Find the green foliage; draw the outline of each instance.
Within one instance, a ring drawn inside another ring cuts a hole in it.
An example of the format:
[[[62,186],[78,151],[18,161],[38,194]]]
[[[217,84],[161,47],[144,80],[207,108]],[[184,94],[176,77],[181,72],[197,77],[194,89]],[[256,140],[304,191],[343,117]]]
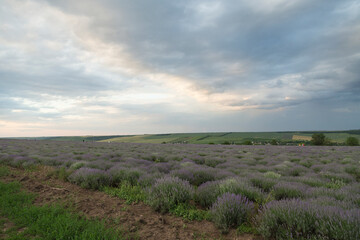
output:
[[[350,166],[352,167],[347,167],[345,168],[345,172],[347,172],[349,174],[353,175],[356,179],[356,181],[360,182],[360,167],[358,166]]]
[[[266,192],[270,192],[274,185],[277,183],[275,179],[270,179],[262,177],[256,177],[258,178],[254,178],[250,179],[250,183],[251,182],[253,186],[257,187],[265,191]]]
[[[267,171],[269,172],[264,173],[264,177],[273,179],[277,179],[281,177],[281,174],[276,173],[271,171]]]
[[[325,143],[325,135],[322,133],[314,133],[312,136],[312,140],[311,140],[314,145],[324,145]]]
[[[208,182],[202,185],[197,189],[195,201],[199,203],[202,206],[207,208],[212,206],[216,199],[226,193],[231,193],[240,195],[244,196],[250,200],[259,204],[263,203],[266,197],[264,193],[258,188],[253,186],[246,182],[242,179],[237,179],[232,178],[223,180],[220,181]]]
[[[127,182],[132,185],[136,185],[138,182],[138,180],[142,173],[141,171],[137,169],[133,169],[129,168],[130,169],[119,169],[113,172],[112,173],[112,183],[114,186],[121,185],[121,184],[123,181]]]
[[[258,234],[257,229],[253,226],[247,223],[243,223],[245,224],[241,224],[236,230],[236,233],[239,234],[245,234],[243,233],[252,234]]]
[[[176,216],[184,218],[184,219],[192,221],[193,220],[201,221],[204,220],[210,220],[210,215],[209,211],[198,209],[194,206],[186,203],[181,203],[171,208],[169,212],[175,215]]]
[[[118,197],[118,198],[126,200],[126,203],[129,204],[133,203],[137,203],[141,201],[145,201],[145,194],[141,187],[139,186],[134,186],[129,183],[125,181],[120,184],[117,188],[110,187],[106,187],[102,190],[106,193],[112,196]]]
[[[69,170],[65,170],[67,169],[64,167],[60,167],[62,168],[58,168],[51,174],[49,175],[52,175],[59,179],[63,181],[67,181],[68,177],[70,176],[73,171]]]
[[[72,213],[71,213],[60,206],[34,206],[32,203],[34,196],[20,191],[20,184],[15,182],[13,183],[7,184],[0,182],[0,214],[6,217],[16,224],[16,225],[25,227],[23,232],[19,232],[12,239],[30,239],[34,238],[39,239],[87,239],[91,240],[110,239],[123,239],[121,232],[112,229],[106,228],[104,222],[95,221],[91,221]]]
[[[358,138],[354,137],[348,137],[346,140],[346,145],[351,146],[359,146],[359,142]]]
[[[279,182],[279,183],[275,185],[273,190],[273,194],[276,200],[286,199],[295,198],[300,198],[304,196],[302,189],[295,185],[297,185],[298,184],[283,182]]]
[[[313,165],[313,161],[309,160],[304,161],[300,162],[300,165],[305,166],[303,167],[309,168]]]
[[[9,171],[8,167],[4,166],[0,166],[0,177],[7,176],[9,173]]]
[[[270,142],[271,145],[278,145],[277,141],[274,139],[273,138]]]
[[[252,145],[252,141],[248,140],[245,141],[241,144],[246,145]]]

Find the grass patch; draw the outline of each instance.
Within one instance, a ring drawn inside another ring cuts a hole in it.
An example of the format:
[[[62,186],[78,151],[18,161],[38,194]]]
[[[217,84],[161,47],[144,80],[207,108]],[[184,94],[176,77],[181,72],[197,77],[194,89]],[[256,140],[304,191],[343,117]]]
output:
[[[120,186],[116,188],[110,187],[104,187],[103,191],[107,194],[117,197],[126,201],[127,204],[136,203],[140,202],[141,201],[145,201],[145,194],[141,187],[139,186],[133,186],[129,183],[125,181],[126,182],[122,182]]]
[[[50,177],[54,177],[60,180],[64,181],[68,181],[68,177],[70,176],[73,171],[72,170],[68,170],[64,167],[60,167],[62,168],[58,168],[53,171],[49,174]]]
[[[168,211],[176,216],[181,217],[184,219],[191,221],[195,220],[199,221],[206,220],[210,220],[210,215],[209,211],[198,209],[194,206],[186,203],[181,203],[172,208]]]
[[[0,177],[3,177],[8,175],[9,174],[9,170],[7,166],[0,165]]]
[[[23,192],[20,189],[20,184],[17,182],[7,184],[0,182],[0,214],[13,222],[17,229],[24,228],[24,231],[15,233],[12,230],[11,239],[86,239],[90,240],[111,239],[123,239],[121,232],[117,230],[106,228],[104,222],[100,221],[88,220],[86,218],[70,212],[58,205],[48,206],[50,205],[40,206],[35,206],[31,204],[34,199],[34,195]]]

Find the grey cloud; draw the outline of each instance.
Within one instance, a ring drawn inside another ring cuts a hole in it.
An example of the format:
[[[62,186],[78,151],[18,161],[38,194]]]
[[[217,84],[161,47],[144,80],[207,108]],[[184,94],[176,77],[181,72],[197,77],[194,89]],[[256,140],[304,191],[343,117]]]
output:
[[[229,106],[257,107],[254,111],[284,109],[295,116],[308,115],[322,107],[327,111],[326,116],[330,117],[333,109],[338,109],[342,106],[352,106],[360,101],[360,43],[354,39],[360,37],[359,14],[360,5],[354,0],[307,0],[284,2],[270,10],[263,6],[252,6],[252,2],[243,0],[233,1],[161,1],[155,0],[141,1],[111,0],[47,1],[39,0],[38,3],[55,7],[61,12],[86,19],[86,24],[74,23],[80,31],[73,33],[72,37],[82,37],[83,32],[88,32],[102,43],[121,47],[141,65],[155,73],[166,73],[187,78],[192,83],[195,90],[206,90],[208,95],[234,93],[242,94],[253,93],[259,96],[243,101],[236,100],[220,103]],[[75,54],[86,55],[87,47],[78,42],[71,42],[70,47],[53,50],[46,47],[45,40],[53,40],[58,43],[67,43],[69,36],[56,33],[56,26],[52,29],[41,29],[33,35],[40,41],[29,42],[34,51],[26,51],[22,49],[31,38],[26,38],[22,24],[10,11],[1,11],[1,19],[14,26],[12,30],[0,33],[0,39],[17,42],[20,46],[8,45],[0,48],[0,94],[4,100],[13,97],[22,97],[42,101],[47,101],[41,94],[57,95],[67,97],[101,97],[101,92],[113,90],[121,91],[143,84],[143,76],[132,82],[129,78],[139,77],[113,71],[105,66],[89,65]],[[139,104],[110,102],[97,99],[83,103],[80,107],[96,106],[117,108],[134,115],[152,114],[160,116],[159,122],[173,120],[178,123],[201,125],[203,110],[196,114],[185,114],[181,118],[182,109],[174,109],[174,104]],[[228,116],[230,125],[236,127],[235,120],[243,116],[245,125],[256,121],[248,117],[244,117],[241,112]],[[12,109],[25,107],[9,100],[1,105],[3,116]],[[222,119],[214,114],[208,122],[209,129],[216,125]],[[354,111],[351,116],[359,118],[358,108],[350,107]],[[276,122],[277,117],[269,113],[269,118]],[[48,117],[60,118],[62,114],[54,115]],[[296,80],[288,77],[293,75],[297,75]],[[96,110],[88,110],[93,114],[97,114]],[[294,114],[295,109],[303,113]],[[304,117],[298,117],[309,124]],[[185,120],[186,116],[194,121]],[[28,109],[35,113],[37,109]],[[295,117],[288,118],[296,122]],[[104,69],[109,75],[103,74]],[[283,99],[289,95],[290,99]]]
[[[183,25],[196,25],[196,13],[189,7],[193,1],[169,2],[155,1],[106,1],[105,5],[111,15],[106,19],[99,19],[95,29],[108,28],[107,34],[103,35],[104,41],[125,44],[129,52],[134,56],[157,71],[163,71],[187,77],[203,88],[213,91],[225,91],[243,83],[255,87],[259,81],[275,78],[284,74],[298,73],[311,74],[313,66],[320,62],[338,58],[344,58],[337,64],[346,64],[350,55],[354,48],[346,49],[345,39],[356,27],[354,19],[346,20],[347,12],[336,11],[355,2],[350,0],[346,1],[299,1],[287,8],[280,6],[276,10],[268,12],[257,12],[249,7],[245,1],[222,2],[223,13],[217,18],[214,25],[194,30]],[[246,74],[226,73],[219,63],[231,64],[239,60],[244,60],[249,62],[250,67],[245,69]],[[69,9],[69,4],[57,2],[59,7]],[[345,27],[350,31],[344,33],[338,29]],[[86,8],[79,11],[86,14]],[[360,51],[359,43],[355,48]]]

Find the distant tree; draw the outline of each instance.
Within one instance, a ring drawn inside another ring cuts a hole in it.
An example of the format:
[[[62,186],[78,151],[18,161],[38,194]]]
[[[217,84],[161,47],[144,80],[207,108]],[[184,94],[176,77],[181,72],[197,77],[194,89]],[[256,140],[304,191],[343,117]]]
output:
[[[225,141],[221,144],[225,145],[229,145],[232,144],[228,141]]]
[[[252,141],[248,140],[247,140],[243,142],[243,145],[252,145]]]
[[[311,140],[314,145],[324,145],[325,143],[325,135],[322,133],[314,133],[312,136],[312,140]]]
[[[277,141],[274,139],[272,139],[270,143],[272,145],[278,145]]]
[[[359,140],[355,137],[348,137],[346,140],[346,145],[351,146],[359,146]]]

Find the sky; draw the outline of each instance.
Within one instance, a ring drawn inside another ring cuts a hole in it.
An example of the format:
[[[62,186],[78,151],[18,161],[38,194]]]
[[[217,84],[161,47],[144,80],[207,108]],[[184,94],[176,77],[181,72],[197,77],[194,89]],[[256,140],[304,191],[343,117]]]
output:
[[[179,1],[141,0],[0,0],[0,137],[100,135],[191,132],[216,132],[334,130],[360,129],[360,1],[356,0],[243,0],[225,1],[203,0],[185,0]]]

